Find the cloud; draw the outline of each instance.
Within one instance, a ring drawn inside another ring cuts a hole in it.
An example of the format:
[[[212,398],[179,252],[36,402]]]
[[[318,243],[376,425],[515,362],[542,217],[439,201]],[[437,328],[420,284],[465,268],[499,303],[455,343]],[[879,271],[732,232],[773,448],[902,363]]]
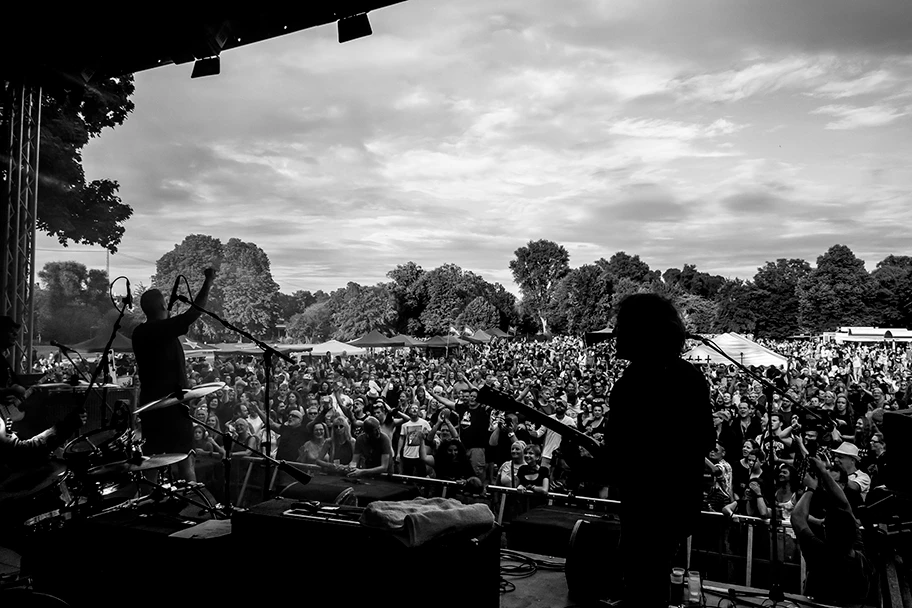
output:
[[[845,130],[869,127],[875,127],[887,125],[904,116],[908,115],[909,111],[901,111],[891,107],[880,105],[864,107],[859,107],[844,105],[828,105],[817,108],[810,113],[812,114],[833,116],[837,119],[824,125],[826,129],[835,130]]]
[[[708,272],[748,277],[766,260],[786,257],[814,259],[834,242],[846,242],[872,260],[907,249],[906,237],[894,226],[912,223],[912,155],[901,129],[837,130],[898,122],[908,110],[901,86],[912,78],[912,39],[902,27],[912,13],[908,0],[771,0],[754,3],[653,0],[550,2],[546,0],[466,0],[456,3],[403,3],[370,13],[374,35],[339,46],[333,26],[312,29],[224,53],[219,77],[189,80],[190,65],[163,68],[137,74],[136,109],[124,125],[95,138],[84,151],[86,177],[118,179],[123,200],[135,208],[118,255],[110,257],[112,275],[127,274],[134,283],[154,273],[154,262],[191,232],[255,242],[266,251],[281,289],[334,289],[352,280],[369,285],[385,279],[386,271],[410,259],[429,269],[450,261],[515,289],[507,266],[516,248],[531,239],[548,238],[566,245],[576,266],[624,249],[661,268],[691,263]],[[104,254],[75,247],[65,250],[42,238],[39,266],[49,259],[85,259],[104,267]]]
[[[885,90],[893,86],[896,81],[890,72],[883,70],[877,70],[855,79],[829,82],[817,87],[814,93],[818,96],[836,99],[868,94]]]
[[[832,65],[832,58],[822,57],[788,57],[774,62],[757,62],[740,69],[732,69],[714,73],[700,74],[680,79],[673,83],[672,90],[679,99],[690,101],[721,102],[736,102],[753,96],[772,93],[787,88],[797,88],[806,86],[808,82],[823,76]]]
[[[627,118],[616,122],[608,129],[611,134],[630,137],[678,139],[688,141],[703,138],[709,138],[732,134],[742,129],[743,125],[737,125],[726,119],[719,119],[708,125],[681,122],[658,119]]]

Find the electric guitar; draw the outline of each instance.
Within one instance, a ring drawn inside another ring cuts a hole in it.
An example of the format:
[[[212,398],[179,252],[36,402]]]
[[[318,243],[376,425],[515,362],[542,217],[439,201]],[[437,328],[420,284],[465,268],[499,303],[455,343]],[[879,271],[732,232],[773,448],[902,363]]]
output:
[[[514,399],[510,396],[486,385],[480,389],[476,399],[480,403],[499,410],[517,414],[527,421],[550,429],[562,437],[562,446],[581,448],[582,449],[562,449],[563,457],[569,465],[571,470],[583,480],[605,482],[610,470],[605,445],[590,436]]]
[[[26,389],[22,397],[16,397],[13,402],[9,402],[5,401],[0,404],[0,416],[6,423],[8,432],[10,431],[13,423],[21,421],[25,417],[24,406],[25,402],[38,390],[40,384],[50,376],[50,373],[43,376],[33,385]],[[12,377],[7,383],[7,388],[13,386]]]

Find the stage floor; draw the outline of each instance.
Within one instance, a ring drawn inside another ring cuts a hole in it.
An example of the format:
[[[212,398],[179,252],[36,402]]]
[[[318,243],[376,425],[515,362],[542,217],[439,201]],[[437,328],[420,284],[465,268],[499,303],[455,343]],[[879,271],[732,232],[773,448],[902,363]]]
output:
[[[579,606],[568,595],[565,573],[561,571],[538,569],[534,575],[525,578],[506,576],[504,578],[515,585],[515,591],[501,594],[500,608],[561,608],[569,606]],[[717,606],[726,595],[729,588],[740,592],[747,592],[765,594],[765,590],[734,585],[728,585],[711,581],[704,581],[704,590],[707,606]],[[738,606],[751,607],[770,606],[767,596],[758,597],[738,597]],[[800,600],[803,607],[833,608],[827,605],[811,602],[802,596],[786,594],[786,599]],[[563,558],[550,557],[526,552],[517,552],[536,560],[545,560],[553,562],[564,562]]]

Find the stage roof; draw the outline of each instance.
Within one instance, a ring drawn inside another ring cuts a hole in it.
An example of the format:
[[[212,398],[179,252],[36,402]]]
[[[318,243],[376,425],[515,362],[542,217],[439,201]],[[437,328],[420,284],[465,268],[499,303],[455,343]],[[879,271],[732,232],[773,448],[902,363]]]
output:
[[[40,16],[29,17],[29,10],[16,19],[11,13],[0,24],[0,78],[17,82],[26,77],[39,84],[63,80],[83,84],[88,73],[93,78],[131,73],[171,64],[179,64],[217,55],[219,50],[224,51],[325,24],[399,3],[405,0],[308,1],[298,4],[256,3],[245,8],[209,3],[145,4],[137,15],[122,5],[102,5],[62,4],[40,10]]]

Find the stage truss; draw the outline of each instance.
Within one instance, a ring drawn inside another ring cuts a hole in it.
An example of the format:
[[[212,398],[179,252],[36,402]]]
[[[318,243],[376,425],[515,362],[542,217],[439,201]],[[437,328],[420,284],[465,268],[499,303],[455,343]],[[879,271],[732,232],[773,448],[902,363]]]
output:
[[[10,350],[9,361],[16,372],[31,371],[35,323],[34,304],[36,226],[42,88],[38,86],[7,83],[3,91],[2,116],[3,145],[9,152],[4,161],[3,193],[6,199],[3,205],[3,222],[2,259],[0,265],[0,311],[22,323],[15,346]]]

